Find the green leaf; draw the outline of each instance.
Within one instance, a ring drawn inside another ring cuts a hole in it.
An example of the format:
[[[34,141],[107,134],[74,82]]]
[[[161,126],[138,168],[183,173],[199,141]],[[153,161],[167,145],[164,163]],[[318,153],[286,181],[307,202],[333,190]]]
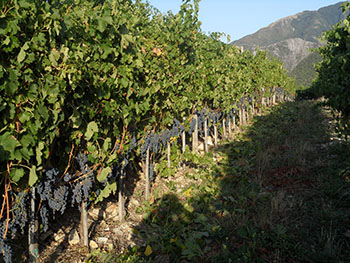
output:
[[[25,59],[26,55],[26,53],[24,49],[22,47],[17,57],[18,64],[19,63],[20,63]]]
[[[10,42],[10,38],[9,37],[5,37],[7,38],[2,42],[6,45],[8,45]]]
[[[136,67],[141,68],[144,66],[142,61],[140,59],[136,59],[135,62]]]
[[[22,161],[22,155],[20,150],[16,149],[13,155],[14,159],[19,160],[17,161]]]
[[[72,121],[72,127],[75,128],[79,128],[81,126],[82,120],[80,115],[78,111],[74,110],[73,113],[69,119]]]
[[[106,21],[100,18],[98,21],[98,24],[97,29],[102,33],[104,32],[107,26],[107,25]]]
[[[102,148],[103,152],[107,152],[110,146],[111,142],[111,138],[106,138],[105,140]]]
[[[23,124],[25,122],[30,120],[31,114],[30,112],[25,111],[19,114],[19,121]]]
[[[42,152],[43,148],[44,150],[44,144],[43,142],[39,142],[38,147],[36,149],[36,155],[37,165],[40,166],[42,162],[42,158],[41,157],[43,153]]]
[[[110,167],[106,167],[105,169],[104,167],[102,171],[97,178],[99,182],[103,182],[103,181],[107,180],[107,176],[112,172],[112,169]]]
[[[88,124],[85,134],[85,136],[86,140],[90,140],[96,131],[97,133],[98,131],[98,127],[96,122],[92,121]]]
[[[6,151],[13,152],[17,145],[18,147],[20,144],[14,136],[13,136],[8,132],[0,136],[0,144],[3,148]]]
[[[18,2],[19,6],[21,6],[23,8],[30,8],[31,6],[31,4],[26,1],[22,0]]]
[[[12,169],[10,175],[10,176],[13,182],[14,181],[16,183],[22,178],[24,174],[24,170],[21,168],[14,168],[16,169]]]
[[[23,148],[26,148],[31,144],[35,142],[35,139],[29,134],[27,134],[23,136],[20,140],[20,142]]]
[[[58,61],[60,57],[60,53],[57,50],[53,49],[52,48],[50,55],[49,54],[49,59],[51,63],[52,66],[56,67],[58,65],[57,61]]]
[[[38,177],[36,171],[36,166],[32,166],[31,170],[30,168],[29,181],[29,186],[31,187],[35,184],[38,179]]]
[[[110,155],[107,161],[107,164],[110,165],[117,159],[117,154],[115,150],[114,153]]]
[[[20,148],[20,152],[23,158],[28,161],[30,160],[31,156],[33,156],[33,152],[30,148],[30,150],[26,148],[22,148],[21,150]]]
[[[114,182],[111,184],[107,184],[103,190],[101,191],[100,195],[96,198],[95,203],[95,204],[101,201],[106,198],[112,193],[114,194],[116,192],[117,188],[117,184],[118,183]]]

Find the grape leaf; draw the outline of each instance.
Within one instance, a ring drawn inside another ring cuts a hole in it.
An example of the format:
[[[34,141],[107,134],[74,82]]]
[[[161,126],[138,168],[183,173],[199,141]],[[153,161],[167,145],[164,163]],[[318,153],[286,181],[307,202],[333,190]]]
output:
[[[92,121],[88,124],[85,134],[85,136],[86,140],[90,140],[92,136],[93,136],[95,132],[98,132],[98,127],[96,122]]]
[[[17,183],[23,176],[24,174],[24,170],[21,168],[15,168],[17,169],[12,169],[10,175],[11,178],[13,182]]]
[[[20,145],[20,143],[16,140],[17,139],[8,132],[1,136],[0,137],[0,144],[3,148],[5,151],[9,151],[10,152],[14,151],[15,147]]]
[[[35,184],[38,179],[38,177],[36,171],[36,166],[32,166],[31,170],[30,168],[29,181],[29,186],[31,187]]]
[[[97,178],[99,182],[103,182],[103,181],[107,180],[107,177],[112,171],[110,167],[105,167],[107,168],[103,168],[103,169]]]
[[[26,52],[22,47],[18,55],[17,59],[18,63],[20,63],[25,59],[26,55]]]

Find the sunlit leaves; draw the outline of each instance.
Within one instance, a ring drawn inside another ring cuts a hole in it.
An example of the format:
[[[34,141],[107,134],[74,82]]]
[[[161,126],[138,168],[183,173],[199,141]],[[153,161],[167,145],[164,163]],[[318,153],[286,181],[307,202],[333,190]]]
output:
[[[29,176],[29,180],[28,185],[31,187],[37,182],[38,178],[36,171],[36,166],[32,166],[30,170]]]
[[[193,111],[208,107],[214,110],[229,111],[240,98],[264,87],[281,86],[286,77],[277,62],[269,60],[263,51],[254,55],[249,52],[240,53],[238,49],[219,41],[221,34],[204,35],[201,31],[198,16],[198,1],[185,1],[177,14],[161,14],[141,1],[110,0],[99,2],[89,0],[73,1],[64,1],[57,5],[50,1],[14,1],[0,20],[0,47],[4,55],[0,60],[0,111],[1,115],[0,150],[1,170],[6,172],[6,161],[34,168],[38,174],[44,165],[53,165],[63,169],[70,165],[77,150],[86,152],[91,165],[95,165],[96,169],[112,166],[128,148],[127,142],[115,139],[121,137],[130,138],[133,133],[140,138],[152,130],[157,131],[169,126],[175,118],[183,120],[190,117]],[[31,173],[13,170],[13,179],[18,180],[24,176],[29,176],[28,185],[34,185],[37,179],[32,168]],[[98,180],[104,181],[110,171],[106,168],[101,171]],[[115,188],[107,185],[101,196],[108,196]]]
[[[350,46],[349,42],[350,38],[350,16],[348,15],[345,19],[337,24],[330,30],[323,33],[322,38],[326,43],[326,45],[321,46],[318,50],[323,59],[316,67],[318,74],[312,88],[316,93],[316,95],[324,97],[327,99],[327,104],[342,113],[342,121],[340,122],[340,126],[345,126],[341,128],[346,135],[347,133],[350,113],[349,88],[350,79],[349,75],[350,63]],[[343,9],[344,13],[349,11],[350,3],[343,3]]]
[[[98,127],[96,122],[93,121],[89,123],[86,130],[85,136],[86,140],[90,140],[93,135],[94,135],[94,133],[98,132]]]

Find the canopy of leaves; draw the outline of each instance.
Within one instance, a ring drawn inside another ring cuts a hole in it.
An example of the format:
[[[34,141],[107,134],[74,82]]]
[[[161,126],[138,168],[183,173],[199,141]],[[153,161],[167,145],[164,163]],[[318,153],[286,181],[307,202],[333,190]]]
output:
[[[9,0],[0,2],[0,169],[2,176],[9,174],[13,181],[22,183],[22,187],[35,184],[35,170],[39,173],[50,165],[60,168],[67,168],[79,151],[88,152],[90,164],[96,164],[95,169],[106,164],[111,164],[117,159],[116,148],[120,154],[127,150],[133,134],[139,139],[152,130],[160,130],[172,123],[174,118],[188,118],[194,110],[207,107],[228,112],[240,98],[264,90],[269,93],[270,87],[281,87],[292,92],[295,84],[287,75],[279,61],[269,59],[265,52],[259,51],[254,55],[248,51],[242,53],[237,48],[219,41],[220,34],[206,35],[201,32],[198,16],[198,0],[184,0],[178,14],[162,14],[148,4],[141,1],[121,0],[75,0]]]
[[[312,89],[316,92],[318,96],[323,96],[327,99],[327,103],[336,110],[342,113],[343,119],[345,123],[349,123],[350,109],[350,29],[350,14],[344,20],[334,26],[332,30],[328,31],[323,34],[323,38],[327,44],[319,48],[318,50],[324,60],[317,65],[318,78],[314,81]],[[350,8],[350,3],[347,2],[342,5],[344,13]]]

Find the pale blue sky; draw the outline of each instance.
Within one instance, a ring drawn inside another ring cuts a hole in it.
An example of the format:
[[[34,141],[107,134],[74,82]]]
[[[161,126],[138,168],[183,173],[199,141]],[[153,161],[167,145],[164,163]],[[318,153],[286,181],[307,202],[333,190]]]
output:
[[[199,16],[202,23],[202,30],[207,33],[210,32],[223,32],[230,35],[232,40],[238,39],[246,35],[251,34],[277,20],[284,17],[295,14],[302,11],[309,10],[316,10],[322,7],[338,3],[341,1],[321,0],[242,0],[201,0],[200,5],[200,11]],[[182,0],[149,0],[150,4],[164,13],[171,9],[175,14],[179,10]]]

